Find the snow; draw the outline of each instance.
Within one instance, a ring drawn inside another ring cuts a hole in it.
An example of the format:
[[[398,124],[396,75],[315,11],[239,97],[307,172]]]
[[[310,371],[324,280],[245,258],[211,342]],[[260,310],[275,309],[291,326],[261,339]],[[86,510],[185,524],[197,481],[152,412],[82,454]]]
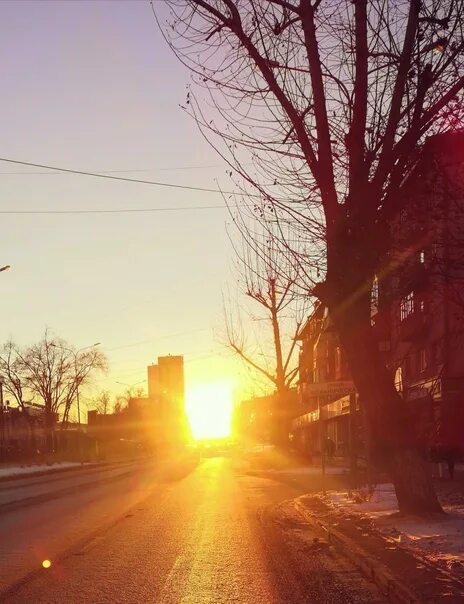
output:
[[[268,469],[267,473],[276,475],[283,474],[287,475],[304,476],[304,475],[313,476],[315,475],[320,476],[322,473],[321,468],[317,466],[300,466],[302,467],[297,467],[281,469]],[[326,467],[325,472],[328,475],[338,475],[345,474],[349,471],[344,467],[330,466],[331,467]]]
[[[40,472],[47,472],[70,468],[83,465],[79,462],[57,462],[52,465],[38,464],[27,466],[13,466],[0,468],[0,478],[7,477],[14,477],[16,476],[34,474]]]
[[[382,484],[377,486],[370,500],[360,502],[361,498],[351,496],[346,492],[339,491],[330,493],[324,500],[345,515],[353,514],[373,521],[373,526],[383,537],[387,543],[409,549],[425,561],[438,563],[454,572],[464,573],[464,504],[444,505],[446,516],[435,516],[430,519],[425,519],[399,516],[395,493],[392,484]]]

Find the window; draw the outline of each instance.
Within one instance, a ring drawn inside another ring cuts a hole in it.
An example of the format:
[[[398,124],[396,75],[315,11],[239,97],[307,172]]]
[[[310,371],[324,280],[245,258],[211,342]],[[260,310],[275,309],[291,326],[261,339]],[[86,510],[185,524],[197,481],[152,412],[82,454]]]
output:
[[[402,321],[412,314],[413,314],[414,310],[414,292],[410,292],[407,296],[402,299],[400,303],[400,317],[401,321]]]
[[[379,285],[377,276],[375,276],[373,281],[371,293],[371,316],[377,313],[378,312],[379,298]]]
[[[403,380],[402,369],[403,368],[399,367],[396,369],[395,376],[395,387],[397,391],[401,394],[403,391]]]
[[[420,264],[425,264],[425,251],[423,250],[421,250],[419,254],[419,260]]]

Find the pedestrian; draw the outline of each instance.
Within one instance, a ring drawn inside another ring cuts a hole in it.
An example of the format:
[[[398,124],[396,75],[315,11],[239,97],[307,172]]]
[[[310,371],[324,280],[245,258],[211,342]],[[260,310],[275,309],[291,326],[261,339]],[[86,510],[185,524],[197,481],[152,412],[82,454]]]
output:
[[[328,436],[326,440],[326,444],[325,448],[326,456],[328,461],[332,461],[335,453],[335,442]]]

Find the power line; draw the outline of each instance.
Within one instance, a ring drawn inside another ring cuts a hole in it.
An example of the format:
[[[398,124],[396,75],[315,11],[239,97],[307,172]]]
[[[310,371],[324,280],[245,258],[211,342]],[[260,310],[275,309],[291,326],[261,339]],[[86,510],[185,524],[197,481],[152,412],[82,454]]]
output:
[[[47,170],[49,171],[18,171],[4,172],[0,172],[0,175],[58,175],[63,173],[59,171],[53,171]],[[125,170],[105,170],[97,172],[101,174],[124,173],[146,172],[150,170],[144,169],[127,169]]]
[[[108,352],[130,347],[156,342],[157,341],[179,337],[205,331],[210,331],[211,329],[209,326],[204,328],[199,328],[197,329],[168,334],[147,340],[135,342],[107,349]]]
[[[228,208],[224,205],[213,205],[211,206],[179,206],[155,208],[108,209],[104,210],[95,209],[89,210],[0,210],[0,214],[16,215],[65,214],[109,214],[138,213],[143,212],[147,213],[152,212],[187,211],[193,210],[194,211],[200,210],[223,209]],[[236,204],[229,206],[230,207],[237,207]]]
[[[183,166],[161,167],[154,168],[132,169],[110,170],[98,170],[97,173],[100,174],[127,173],[155,172],[158,171],[169,171],[192,170],[224,168],[224,165],[214,164],[209,165],[187,165]],[[4,172],[0,171],[0,175],[63,175],[63,172],[59,171],[53,171],[49,170],[45,171],[39,171],[16,171]]]
[[[211,193],[216,193],[231,195],[235,195],[237,192],[229,191],[222,191],[216,189],[171,183],[167,183],[156,181],[117,176],[106,173],[91,172],[42,164],[31,162],[27,162],[8,158],[0,157],[1,162],[50,170],[60,172],[112,180],[157,186],[163,187],[197,191]],[[257,197],[259,195],[247,194],[248,197]]]

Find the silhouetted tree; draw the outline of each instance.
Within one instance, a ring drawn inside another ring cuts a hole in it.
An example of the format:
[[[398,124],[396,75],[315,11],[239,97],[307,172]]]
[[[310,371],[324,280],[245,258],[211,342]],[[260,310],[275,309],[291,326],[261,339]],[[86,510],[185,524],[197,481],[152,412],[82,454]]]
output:
[[[256,201],[258,219],[292,223],[296,233],[303,235],[308,253],[322,254],[321,276],[308,268],[308,286],[316,282],[311,292],[328,307],[346,354],[365,412],[377,456],[391,472],[401,512],[427,513],[441,510],[427,469],[410,437],[410,427],[405,420],[405,407],[395,388],[394,380],[381,355],[371,328],[371,291],[374,275],[380,272],[389,242],[389,223],[397,212],[402,189],[417,159],[416,149],[427,135],[455,128],[462,123],[464,1],[460,0],[402,0],[392,3],[381,0],[247,0],[174,0],[157,5],[159,21],[167,3],[169,10],[165,37],[182,61],[192,70],[194,86],[189,86],[185,107],[191,110],[203,132],[228,162],[251,208]]]
[[[58,414],[62,414],[62,426],[68,421],[71,408],[79,388],[89,383],[94,372],[106,370],[107,364],[105,355],[99,350],[95,348],[90,348],[76,353],[72,347],[64,340],[51,336],[47,330],[41,341],[25,349],[16,349],[17,361],[17,371],[22,377],[22,383],[32,395],[38,396],[44,402],[47,440],[47,448],[50,453],[53,449],[53,434]]]
[[[3,389],[13,397],[27,422],[30,434],[30,445],[32,449],[36,449],[36,441],[34,425],[34,419],[29,413],[28,401],[26,399],[27,395],[27,387],[25,381],[25,377],[21,371],[22,367],[19,357],[20,353],[18,348],[14,342],[11,340],[4,345],[2,353],[0,355],[0,373],[3,383]]]
[[[111,403],[111,392],[107,390],[101,390],[97,395],[92,398],[91,404],[92,408],[96,410],[100,414],[105,415],[110,412],[112,406]]]
[[[126,388],[124,392],[115,395],[114,403],[113,408],[114,413],[120,413],[125,411],[128,409],[130,398],[139,398],[144,396],[144,389],[141,387],[137,387],[131,386]]]
[[[242,313],[238,310],[235,314],[231,303],[224,305],[225,344],[241,358],[245,363],[273,386],[276,394],[275,399],[273,436],[276,443],[284,443],[288,437],[290,412],[289,403],[289,391],[297,376],[298,369],[297,348],[297,336],[304,318],[305,300],[298,291],[299,267],[289,260],[286,249],[281,246],[277,237],[268,230],[251,234],[248,225],[243,222],[243,216],[237,216],[235,222],[241,235],[241,246],[234,245],[236,253],[236,266],[238,289],[240,294],[244,295],[255,303],[249,310],[247,323],[255,321],[259,325],[253,330],[244,327]]]

